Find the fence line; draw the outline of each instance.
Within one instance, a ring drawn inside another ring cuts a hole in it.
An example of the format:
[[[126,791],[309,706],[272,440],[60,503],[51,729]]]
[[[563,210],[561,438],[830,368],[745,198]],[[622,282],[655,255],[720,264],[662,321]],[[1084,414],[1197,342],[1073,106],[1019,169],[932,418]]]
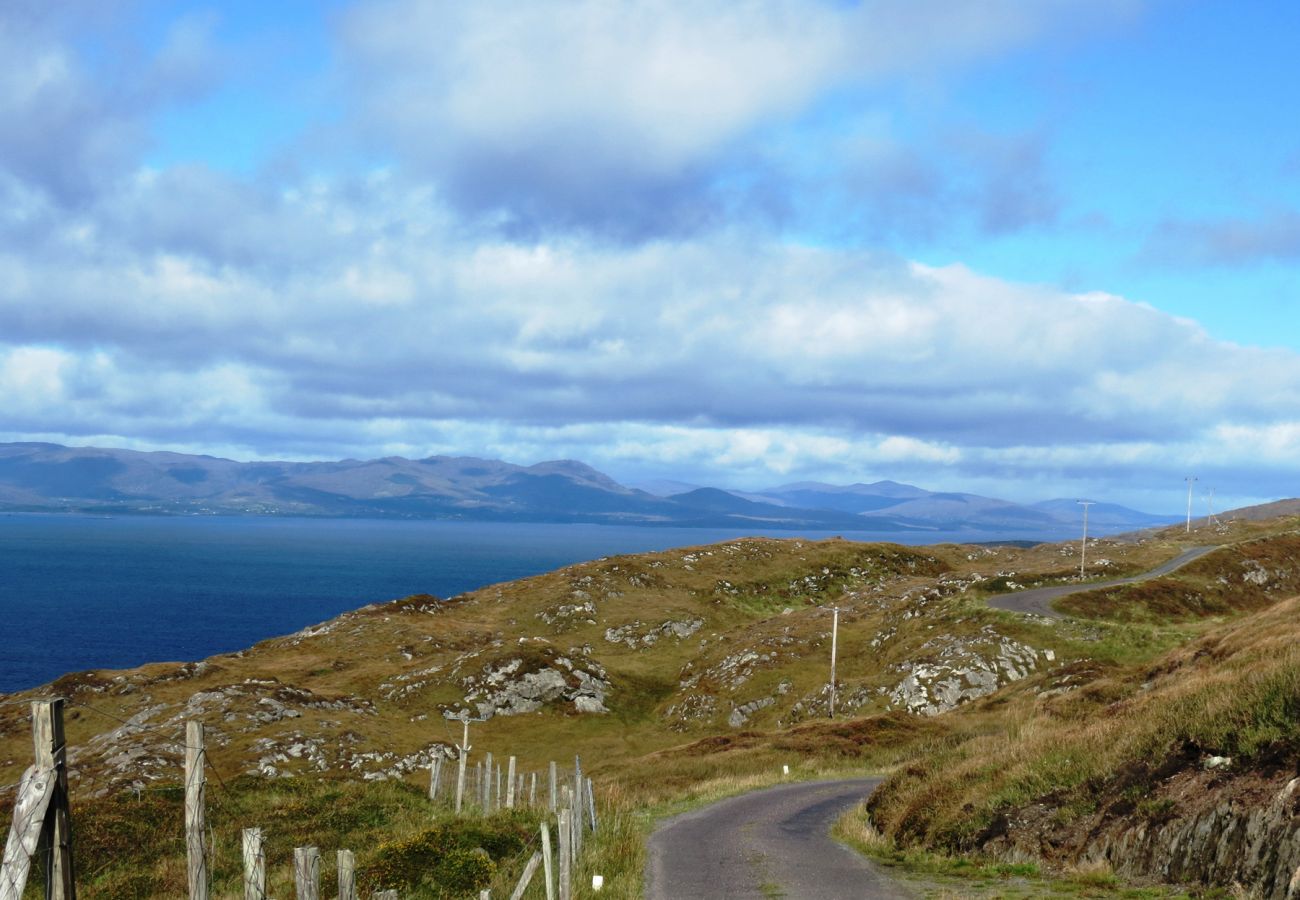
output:
[[[11,825],[0,864],[0,900],[21,900],[33,861],[40,859],[46,874],[46,900],[76,900],[62,699],[32,702],[34,761],[20,782]],[[540,826],[541,849],[530,856],[510,898],[519,900],[541,870],[548,900],[572,900],[574,872],[581,853],[584,831],[597,829],[594,784],[583,776],[580,758],[575,755],[572,784],[561,783],[556,762],[549,762],[545,810],[552,815],[559,842],[558,868],[553,857],[550,824],[544,820]],[[204,724],[194,719],[185,723],[184,756],[186,870],[189,900],[207,900],[210,895],[212,837],[208,834],[206,772],[211,767],[225,795],[234,797],[206,754]],[[488,751],[475,768],[476,777],[471,793],[481,815],[504,809],[538,808],[539,771],[520,772],[517,756],[509,755],[505,769]],[[443,788],[444,778],[452,774],[441,753],[430,764],[429,803],[453,806],[456,816],[471,814],[465,789],[470,748],[466,721],[463,742],[456,746],[455,793]],[[267,900],[265,836],[261,828],[251,827],[242,829],[243,900]],[[317,847],[299,847],[294,850],[294,878],[298,900],[319,900],[321,858]],[[338,900],[358,900],[355,856],[349,848],[337,850]],[[375,900],[398,897],[392,889],[374,894]],[[118,717],[85,707],[119,721]]]

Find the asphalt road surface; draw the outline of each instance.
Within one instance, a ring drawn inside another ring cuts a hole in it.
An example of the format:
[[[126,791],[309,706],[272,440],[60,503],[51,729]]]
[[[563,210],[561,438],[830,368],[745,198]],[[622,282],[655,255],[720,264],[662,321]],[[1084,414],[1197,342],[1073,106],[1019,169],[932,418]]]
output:
[[[881,778],[793,783],[731,798],[664,821],[649,839],[646,878],[647,900],[693,900],[699,898],[788,898],[792,900],[838,900],[844,898],[906,898],[912,895],[891,881],[863,856],[831,839],[829,831],[836,819],[846,810],[870,794]]]
[[[1218,548],[1218,546],[1202,546],[1188,549],[1164,564],[1148,572],[1132,577],[1088,584],[1050,586],[994,596],[987,601],[989,606],[1014,612],[1035,614],[1051,618],[1063,618],[1062,614],[1050,606],[1053,601],[1072,594],[1139,582],[1165,575]]]

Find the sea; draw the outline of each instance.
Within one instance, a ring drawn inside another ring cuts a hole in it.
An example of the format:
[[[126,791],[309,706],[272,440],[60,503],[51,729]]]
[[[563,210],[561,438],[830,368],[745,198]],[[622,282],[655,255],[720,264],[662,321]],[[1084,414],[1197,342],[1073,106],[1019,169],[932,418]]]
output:
[[[723,529],[526,523],[253,517],[170,517],[0,513],[0,694],[34,687],[73,671],[125,668],[156,661],[188,661],[242,649],[269,637],[287,634],[367,604],[424,592],[446,598],[489,584],[511,580],[602,557],[710,543],[752,534],[815,539],[831,536],[828,532],[761,532]],[[899,541],[899,534],[843,533],[844,538]],[[927,543],[959,537],[931,533],[909,536],[909,543]]]

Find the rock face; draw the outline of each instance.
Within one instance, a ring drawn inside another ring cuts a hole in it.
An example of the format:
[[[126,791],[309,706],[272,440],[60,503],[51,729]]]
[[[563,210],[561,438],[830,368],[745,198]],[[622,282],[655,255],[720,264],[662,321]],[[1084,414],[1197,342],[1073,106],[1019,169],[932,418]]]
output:
[[[497,660],[484,666],[481,675],[466,676],[462,682],[466,690],[465,705],[472,708],[474,718],[489,719],[496,715],[511,716],[538,711],[548,704],[572,703],[575,711],[581,713],[608,713],[605,700],[610,688],[605,669],[593,660],[580,657],[577,662],[567,656],[553,652],[516,656]],[[459,718],[462,711],[449,709],[443,712],[447,718]]]
[[[729,727],[738,728],[744,725],[753,714],[776,703],[774,697],[765,697],[738,706],[732,711],[728,719]]]
[[[680,640],[692,636],[703,624],[704,620],[699,617],[678,621],[666,621],[657,626],[646,626],[638,620],[615,628],[607,628],[604,636],[606,641],[613,643],[622,643],[633,649],[650,648],[662,637],[672,636]]]
[[[1164,822],[1130,822],[1103,832],[1087,856],[1106,860],[1117,873],[1129,876],[1155,876],[1176,882],[1218,885],[1235,883],[1248,887],[1251,896],[1273,900],[1292,900],[1300,896],[1300,778],[1294,778],[1262,797],[1225,797],[1193,813]]]
[[[1182,770],[1145,787],[1139,801],[1120,784],[1107,789],[1094,813],[1064,823],[1055,804],[1043,801],[1005,813],[971,848],[1008,859],[1044,858],[1055,867],[1102,863],[1123,878],[1152,878],[1172,883],[1241,886],[1241,896],[1271,900],[1300,899],[1300,778],[1290,764],[1281,773],[1233,772],[1231,764],[1209,765],[1211,758],[1184,760]]]
[[[1033,647],[1001,635],[988,626],[971,638],[946,636],[929,641],[922,649],[932,661],[910,664],[908,674],[889,693],[890,704],[918,715],[933,716],[950,710],[963,703],[995,692],[1003,685],[1026,677],[1038,667],[1041,653]],[[1055,657],[1051,650],[1043,650],[1040,659],[1051,662]]]

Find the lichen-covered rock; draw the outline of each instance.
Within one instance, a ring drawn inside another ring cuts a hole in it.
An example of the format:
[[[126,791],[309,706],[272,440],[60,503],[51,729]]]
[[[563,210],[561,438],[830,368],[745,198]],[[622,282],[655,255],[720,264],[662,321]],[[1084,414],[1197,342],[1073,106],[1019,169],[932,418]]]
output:
[[[484,666],[480,674],[467,676],[461,681],[466,689],[465,705],[473,710],[473,717],[487,719],[497,715],[512,716],[540,710],[544,705],[569,702],[578,713],[606,713],[605,700],[610,689],[605,669],[593,660],[583,657],[577,661],[546,647],[543,651],[494,661]],[[462,714],[460,710],[445,710],[444,715],[456,719]]]
[[[987,627],[971,638],[944,636],[933,640],[922,646],[928,661],[908,664],[906,676],[888,693],[889,703],[918,715],[933,716],[952,709],[961,704],[997,691],[1002,685],[1024,678],[1038,667],[1040,654],[1035,648],[1002,635]],[[1042,651],[1043,660],[1050,661],[1055,657],[1050,651]]]
[[[651,647],[663,637],[672,636],[680,640],[692,636],[703,624],[703,618],[693,618],[679,621],[668,620],[657,626],[647,626],[639,621],[630,622],[618,627],[606,629],[605,640],[612,643],[622,643],[633,649]]]
[[[776,699],[772,697],[765,697],[745,703],[733,709],[728,719],[729,726],[733,728],[741,727],[757,712],[774,704]]]

